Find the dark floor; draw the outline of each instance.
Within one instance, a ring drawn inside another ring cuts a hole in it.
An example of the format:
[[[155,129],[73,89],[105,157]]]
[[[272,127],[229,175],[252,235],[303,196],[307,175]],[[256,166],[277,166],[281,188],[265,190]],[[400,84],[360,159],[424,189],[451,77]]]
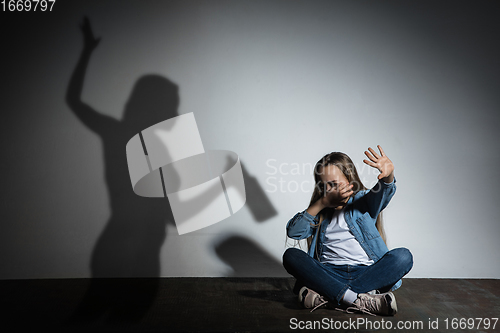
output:
[[[163,278],[159,279],[110,279],[8,280],[0,281],[0,299],[2,304],[0,332],[49,331],[135,331],[142,332],[157,331],[268,332],[299,331],[307,325],[322,324],[318,329],[325,331],[344,326],[344,331],[376,331],[433,332],[487,332],[500,331],[500,322],[493,331],[494,318],[500,317],[500,280],[450,279],[405,279],[401,288],[395,292],[400,313],[393,317],[374,317],[367,315],[352,315],[326,308],[313,312],[300,308],[292,291],[293,279],[283,278]],[[439,329],[429,329],[429,323],[437,324]],[[397,330],[397,324],[406,325],[406,329]],[[474,318],[491,318],[480,321]],[[460,330],[460,318],[464,329]]]

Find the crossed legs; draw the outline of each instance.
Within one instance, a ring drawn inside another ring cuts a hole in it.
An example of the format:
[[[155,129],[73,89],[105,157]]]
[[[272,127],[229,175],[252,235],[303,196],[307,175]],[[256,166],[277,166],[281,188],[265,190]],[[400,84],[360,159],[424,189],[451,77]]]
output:
[[[397,283],[400,279],[410,271],[413,265],[413,260],[411,252],[405,248],[400,248],[394,249],[386,253],[382,258],[372,265],[368,266],[337,265],[323,264],[311,257],[305,252],[299,249],[293,248],[288,248],[283,255],[283,264],[286,270],[297,279],[297,282],[306,286],[322,295],[331,301],[336,300],[339,305],[341,301],[348,289],[356,293],[364,293],[375,289],[385,292],[390,290],[393,285]]]

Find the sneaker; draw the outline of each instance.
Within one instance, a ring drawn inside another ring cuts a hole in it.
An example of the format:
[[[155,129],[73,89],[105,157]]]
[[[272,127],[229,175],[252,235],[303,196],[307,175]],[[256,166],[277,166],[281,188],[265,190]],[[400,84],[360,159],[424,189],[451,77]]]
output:
[[[304,286],[300,289],[298,299],[299,297],[299,302],[306,308],[312,308],[311,312],[312,312],[318,308],[328,303],[323,297],[314,291]]]
[[[387,293],[372,295],[365,293],[358,294],[358,298],[347,310],[348,313],[353,313],[357,311],[369,314],[376,315],[387,315],[391,316],[397,314],[397,304],[393,293],[388,291]]]

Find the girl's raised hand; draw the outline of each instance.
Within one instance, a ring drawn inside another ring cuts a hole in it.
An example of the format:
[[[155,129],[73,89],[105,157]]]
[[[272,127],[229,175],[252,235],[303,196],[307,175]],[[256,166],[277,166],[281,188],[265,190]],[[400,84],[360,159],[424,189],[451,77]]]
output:
[[[363,162],[379,170],[380,172],[378,179],[384,179],[385,177],[385,182],[388,183],[392,182],[393,178],[394,166],[392,162],[385,154],[381,146],[377,145],[380,152],[380,157],[371,147],[367,149],[370,150],[363,153],[370,159],[368,160],[363,160]]]

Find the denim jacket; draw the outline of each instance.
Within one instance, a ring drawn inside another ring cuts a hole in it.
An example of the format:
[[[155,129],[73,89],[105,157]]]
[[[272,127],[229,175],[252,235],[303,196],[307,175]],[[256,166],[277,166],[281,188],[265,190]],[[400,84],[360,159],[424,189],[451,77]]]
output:
[[[375,225],[377,217],[382,210],[387,206],[396,190],[396,179],[391,183],[385,183],[380,179],[372,189],[360,191],[349,199],[345,207],[344,218],[350,230],[370,259],[376,262],[388,251],[387,247]],[[287,224],[287,233],[288,237],[299,240],[313,236],[308,255],[319,260],[323,252],[326,228],[330,222],[330,217],[326,216],[318,229],[317,225],[319,222],[319,216],[312,216],[305,210],[296,214]],[[393,286],[392,290],[399,288],[401,284],[401,279]]]

